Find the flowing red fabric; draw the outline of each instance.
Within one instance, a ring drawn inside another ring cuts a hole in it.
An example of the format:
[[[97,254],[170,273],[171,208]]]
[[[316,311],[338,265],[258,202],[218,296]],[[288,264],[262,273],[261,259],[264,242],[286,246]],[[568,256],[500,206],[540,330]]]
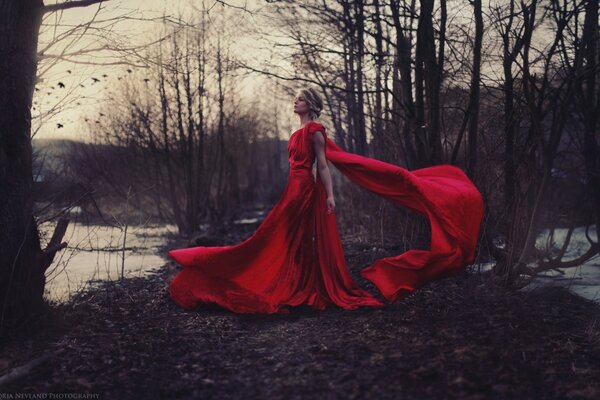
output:
[[[315,182],[311,169],[315,158],[312,135],[319,130],[326,139],[326,158],[351,181],[370,191],[427,217],[431,227],[431,250],[410,250],[396,256],[378,259],[359,274],[374,283],[387,301],[394,301],[407,295],[428,282],[448,276],[461,270],[474,260],[479,231],[483,216],[483,202],[479,191],[460,168],[445,164],[410,171],[395,165],[344,151],[329,138],[323,125],[315,121],[310,121],[293,133],[288,142],[288,151],[290,167],[288,182],[280,198],[253,234],[242,242],[232,245],[212,247],[201,246],[170,250],[167,255],[183,267],[170,284],[170,294],[175,303],[186,309],[193,309],[203,303],[215,303],[236,313],[289,313],[289,307],[304,304],[322,310],[330,303],[346,309],[355,309],[362,306],[383,307],[384,303],[359,286],[349,273],[337,227],[336,214],[327,212],[325,187],[318,172]]]

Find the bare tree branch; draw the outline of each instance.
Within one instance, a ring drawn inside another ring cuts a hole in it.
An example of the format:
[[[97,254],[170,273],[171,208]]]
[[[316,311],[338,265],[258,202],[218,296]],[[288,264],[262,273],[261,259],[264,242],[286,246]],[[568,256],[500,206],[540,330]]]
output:
[[[56,3],[58,4],[45,5],[42,10],[43,13],[47,13],[79,7],[83,7],[104,2],[109,0],[80,0],[64,3]]]

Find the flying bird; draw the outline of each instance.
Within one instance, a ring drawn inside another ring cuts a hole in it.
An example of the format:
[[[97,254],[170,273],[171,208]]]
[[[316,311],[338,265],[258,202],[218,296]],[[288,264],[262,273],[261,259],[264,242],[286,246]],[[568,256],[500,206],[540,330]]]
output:
[[[59,128],[59,129],[63,127],[64,126],[60,123],[57,123],[57,128]]]
[[[58,86],[61,88],[64,88],[65,87],[64,83],[60,82],[58,82]]]

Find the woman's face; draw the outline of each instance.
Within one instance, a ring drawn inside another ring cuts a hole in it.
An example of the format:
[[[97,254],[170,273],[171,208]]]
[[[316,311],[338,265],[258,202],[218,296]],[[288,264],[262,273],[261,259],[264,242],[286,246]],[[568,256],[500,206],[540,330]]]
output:
[[[294,98],[294,113],[299,114],[305,114],[309,113],[309,107],[302,93],[297,93],[295,97]]]

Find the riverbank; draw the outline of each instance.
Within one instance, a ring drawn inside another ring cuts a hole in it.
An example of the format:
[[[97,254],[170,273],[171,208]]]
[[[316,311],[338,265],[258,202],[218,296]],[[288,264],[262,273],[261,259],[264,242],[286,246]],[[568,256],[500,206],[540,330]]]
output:
[[[546,287],[529,292],[510,293],[489,283],[484,275],[469,272],[428,285],[407,298],[380,309],[341,310],[333,307],[320,312],[304,307],[293,308],[289,315],[238,315],[210,305],[192,312],[181,310],[168,297],[168,283],[179,269],[174,263],[169,263],[146,276],[114,282],[102,282],[77,296],[68,304],[53,306],[56,325],[28,340],[4,346],[0,354],[0,375],[6,376],[14,367],[30,364],[31,368],[20,377],[0,387],[0,394],[33,393],[79,393],[110,399],[148,398],[155,399],[179,398],[226,399],[400,398],[411,399],[465,398],[472,399],[506,398],[533,399],[600,398],[600,307],[573,294],[564,288]],[[348,264],[362,286],[373,291],[373,287],[357,275],[371,254],[358,246],[348,246],[346,250]]]

